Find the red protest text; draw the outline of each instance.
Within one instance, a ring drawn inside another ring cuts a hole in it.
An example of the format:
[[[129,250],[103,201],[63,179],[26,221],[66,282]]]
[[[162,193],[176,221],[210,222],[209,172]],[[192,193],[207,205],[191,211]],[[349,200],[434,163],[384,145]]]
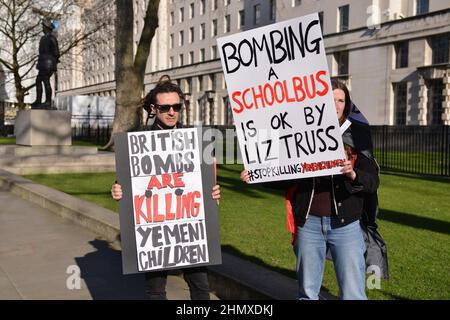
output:
[[[270,107],[277,105],[302,102],[308,99],[313,99],[317,97],[323,97],[329,92],[330,88],[326,80],[327,76],[327,71],[321,70],[314,74],[302,76],[295,76],[288,80],[278,80],[273,83],[268,83],[245,89],[241,91],[234,91],[231,96],[232,100],[236,105],[232,108],[234,112],[239,114],[244,111],[255,110],[262,108]]]

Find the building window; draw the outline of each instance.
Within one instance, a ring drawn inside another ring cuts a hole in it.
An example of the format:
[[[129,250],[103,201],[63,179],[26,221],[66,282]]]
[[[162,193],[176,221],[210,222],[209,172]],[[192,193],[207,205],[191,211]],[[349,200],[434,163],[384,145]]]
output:
[[[432,65],[438,64],[449,63],[450,41],[450,34],[444,34],[446,35],[441,35],[431,38],[432,61]]]
[[[344,5],[346,6],[339,7],[339,30],[337,31],[342,32],[347,31],[349,28],[349,5]]]
[[[416,15],[418,15],[428,13],[429,9],[429,0],[416,0]]]
[[[190,93],[192,89],[192,78],[187,78],[186,80],[186,84],[185,91],[186,93]]]
[[[169,68],[173,68],[174,66],[174,58],[172,55],[169,60]]]
[[[301,4],[301,0],[292,0],[292,7],[300,6]]]
[[[194,62],[194,52],[192,51],[190,52],[189,53],[189,64],[193,64]]]
[[[192,43],[194,42],[194,27],[191,27],[189,30],[189,42]]]
[[[203,76],[199,76],[198,79],[198,91],[203,91]]]
[[[200,62],[204,62],[205,60],[205,49],[203,48],[201,49],[200,50],[200,55],[199,60]]]
[[[218,36],[217,35],[217,19],[213,19],[215,20],[212,20],[211,29],[212,27],[211,33],[212,31],[212,37]]]
[[[217,8],[217,0],[213,0],[212,3],[212,11],[216,10]]]
[[[194,18],[195,12],[195,8],[194,3],[191,3],[189,9],[189,13],[190,19]]]
[[[224,123],[226,125],[232,125],[234,124],[232,112],[228,97],[229,96],[227,96],[223,98],[223,105],[225,110],[224,115],[225,116]]]
[[[231,17],[230,15],[226,15],[225,17],[224,24],[224,31],[225,33],[229,33],[230,31],[230,17]]]
[[[349,60],[348,51],[341,51],[343,52],[338,52],[334,54],[336,63],[337,65],[337,75],[339,76],[344,75],[348,75],[349,73]]]
[[[396,61],[396,69],[403,68],[407,68],[408,66],[409,43],[406,41],[398,43],[395,45]]]
[[[205,0],[201,0],[200,3],[200,15],[203,15],[205,12]]]
[[[184,31],[180,31],[179,34],[179,46],[183,46],[184,44]]]
[[[443,110],[442,105],[444,100],[443,91],[444,87],[442,79],[434,79],[428,81],[428,116],[427,123],[433,125],[439,125],[443,124],[442,117]]]
[[[179,22],[183,22],[184,20],[184,8],[180,8],[179,11]]]
[[[217,51],[217,46],[215,45],[214,44],[211,48],[211,55],[212,59],[216,59],[218,58]]]
[[[208,81],[209,83],[209,90],[216,90],[216,79],[215,74],[210,74],[209,77]]]
[[[172,49],[174,46],[174,34],[170,34],[169,41],[169,47]]]
[[[324,12],[322,11],[320,12],[318,12],[320,26],[322,31],[322,34],[324,34]]]
[[[276,0],[270,0],[270,19],[271,21],[275,21],[276,19]]]
[[[180,54],[179,57],[179,66],[183,66],[184,64],[184,58],[183,54]]]
[[[226,6],[230,5],[230,0],[224,0],[224,5]]]
[[[170,12],[170,25],[173,26],[174,24],[174,12]]]
[[[261,8],[260,4],[258,4],[254,6],[254,25],[256,25],[260,23],[261,17]]]
[[[243,28],[245,24],[245,12],[244,10],[240,10],[238,14],[238,27],[239,29],[243,29]]]
[[[395,83],[393,84],[394,88],[394,124],[397,125],[406,125],[407,98],[407,85],[406,81],[401,83]]]
[[[205,30],[206,26],[205,23],[202,23],[200,26],[200,40],[205,39]]]

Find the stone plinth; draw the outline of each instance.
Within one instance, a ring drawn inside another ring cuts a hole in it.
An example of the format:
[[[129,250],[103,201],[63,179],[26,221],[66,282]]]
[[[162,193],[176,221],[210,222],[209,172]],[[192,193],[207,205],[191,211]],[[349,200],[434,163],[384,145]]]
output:
[[[71,115],[69,111],[49,110],[22,110],[18,112],[15,123],[15,128],[16,144],[28,146],[52,146],[71,145]]]

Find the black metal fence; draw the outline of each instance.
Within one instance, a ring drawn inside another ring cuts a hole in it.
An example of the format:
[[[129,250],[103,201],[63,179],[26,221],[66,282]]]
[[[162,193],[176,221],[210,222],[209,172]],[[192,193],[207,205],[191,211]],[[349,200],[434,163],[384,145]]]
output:
[[[109,140],[112,131],[112,127],[108,125],[106,126],[102,126],[98,124],[91,125],[87,123],[83,124],[76,125],[72,127],[72,139],[76,140],[92,142],[98,144],[106,144]]]
[[[430,175],[450,177],[450,126],[439,125],[441,126],[371,126],[371,130],[374,147],[375,155],[382,170],[386,170],[425,175]],[[112,131],[112,127],[108,125],[106,126],[83,124],[72,128],[72,139],[89,141],[99,144],[106,144],[109,140]],[[224,126],[213,126],[222,131],[227,128],[235,128]]]
[[[441,176],[450,177],[450,126],[438,125],[440,126],[371,126],[372,139],[374,144],[375,154],[378,161],[382,169],[416,174]]]

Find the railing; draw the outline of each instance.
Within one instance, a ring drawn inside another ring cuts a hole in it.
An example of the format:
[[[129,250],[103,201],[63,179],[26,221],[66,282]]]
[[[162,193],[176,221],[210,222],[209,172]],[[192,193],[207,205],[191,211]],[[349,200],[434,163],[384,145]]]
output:
[[[91,115],[72,115],[72,139],[92,142],[98,144],[105,144],[108,142],[111,135],[112,129],[113,116],[99,115]]]
[[[439,125],[441,126],[371,126],[371,130],[374,147],[375,155],[382,169],[425,175],[450,176],[450,126]]]
[[[95,125],[91,125],[89,123],[76,125],[72,127],[72,139],[92,142],[98,144],[106,144],[109,140],[112,131],[112,127],[108,125],[102,126],[99,124]]]
[[[450,177],[450,126],[441,125],[437,126],[371,126],[371,131],[375,155],[382,170],[394,171],[424,175],[429,175]],[[88,122],[74,125],[72,129],[72,138],[78,140],[83,140],[93,142],[99,144],[106,144],[109,140],[112,130],[111,125],[104,125],[98,122],[93,124]],[[225,129],[234,129],[234,126],[212,126],[223,132],[225,138]]]

